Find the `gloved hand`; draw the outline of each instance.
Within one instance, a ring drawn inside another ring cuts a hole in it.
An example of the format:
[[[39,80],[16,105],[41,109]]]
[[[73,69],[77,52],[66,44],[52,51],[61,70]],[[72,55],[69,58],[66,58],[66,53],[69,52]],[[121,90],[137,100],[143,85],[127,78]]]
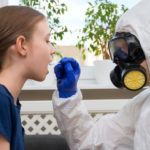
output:
[[[54,70],[57,80],[57,86],[59,93],[59,97],[62,98],[66,98],[70,97],[76,93],[77,91],[77,84],[80,74],[80,67],[78,63],[75,59],[69,57],[65,57],[61,59],[59,63],[55,66]]]

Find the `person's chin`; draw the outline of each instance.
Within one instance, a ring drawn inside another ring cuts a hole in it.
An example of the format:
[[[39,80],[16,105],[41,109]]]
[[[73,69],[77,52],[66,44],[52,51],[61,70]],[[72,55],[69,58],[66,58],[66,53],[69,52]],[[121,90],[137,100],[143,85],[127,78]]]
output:
[[[46,75],[41,76],[36,79],[38,81],[44,81],[46,77],[47,73]]]
[[[41,78],[41,81],[45,80],[47,75],[47,74]]]
[[[49,71],[47,68],[47,73],[48,75]]]
[[[49,72],[48,69],[42,72],[37,73],[35,77],[34,76],[34,80],[40,81],[44,81],[45,80],[47,75],[48,75]]]

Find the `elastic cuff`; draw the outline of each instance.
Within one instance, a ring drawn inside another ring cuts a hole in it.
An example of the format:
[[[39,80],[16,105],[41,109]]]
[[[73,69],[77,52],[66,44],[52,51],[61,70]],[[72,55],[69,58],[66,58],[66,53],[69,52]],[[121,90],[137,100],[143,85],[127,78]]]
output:
[[[69,92],[68,93],[66,92],[57,91],[59,92],[59,97],[62,98],[68,98],[76,94],[77,92],[77,90]]]

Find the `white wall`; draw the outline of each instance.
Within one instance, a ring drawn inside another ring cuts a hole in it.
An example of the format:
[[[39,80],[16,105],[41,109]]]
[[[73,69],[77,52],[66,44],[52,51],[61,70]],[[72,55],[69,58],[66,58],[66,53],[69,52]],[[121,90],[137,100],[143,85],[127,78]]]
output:
[[[8,5],[18,5],[19,4],[19,0],[0,0],[0,7]]]
[[[11,5],[18,5],[19,4],[19,0],[8,0],[8,4]]]
[[[7,5],[8,5],[8,0],[0,0],[0,7]]]

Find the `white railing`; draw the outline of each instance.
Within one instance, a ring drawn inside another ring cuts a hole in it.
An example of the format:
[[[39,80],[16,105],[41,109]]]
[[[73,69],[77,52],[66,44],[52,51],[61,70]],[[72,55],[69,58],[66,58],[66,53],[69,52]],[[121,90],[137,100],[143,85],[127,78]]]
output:
[[[44,101],[40,100],[42,101],[22,101],[22,106],[21,115],[22,123],[25,129],[26,134],[50,134],[60,134],[55,118],[53,114],[52,102],[50,100],[48,101]],[[89,113],[92,117],[94,121],[97,121],[102,116],[109,113],[115,113],[128,101],[123,99],[121,100],[115,100],[117,101],[111,100],[83,100],[83,101],[85,104]]]

